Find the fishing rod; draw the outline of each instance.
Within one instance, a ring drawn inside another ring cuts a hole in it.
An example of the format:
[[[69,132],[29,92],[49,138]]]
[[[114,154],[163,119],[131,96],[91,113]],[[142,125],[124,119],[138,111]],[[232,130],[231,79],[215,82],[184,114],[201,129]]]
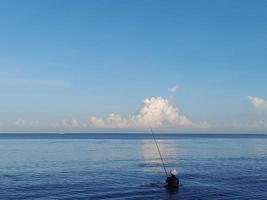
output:
[[[164,163],[163,158],[160,151],[157,141],[154,135],[154,133],[151,127],[150,130],[150,131],[154,140],[155,143],[160,157],[162,164],[163,167],[166,175],[167,178],[168,176],[168,174]]]

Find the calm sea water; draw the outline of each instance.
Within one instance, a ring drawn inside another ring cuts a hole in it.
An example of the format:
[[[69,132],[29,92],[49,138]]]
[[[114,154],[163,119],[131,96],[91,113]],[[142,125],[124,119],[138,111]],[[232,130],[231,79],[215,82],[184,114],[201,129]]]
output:
[[[72,134],[68,135],[52,134],[0,134],[0,199],[90,199],[94,200],[103,199],[121,200],[142,199],[157,199],[161,200],[168,199],[267,199],[267,135],[156,135],[163,156],[168,169],[174,168],[178,169],[181,185],[179,191],[167,191],[164,186],[165,177],[155,145],[150,135],[142,134],[123,135],[119,134]]]

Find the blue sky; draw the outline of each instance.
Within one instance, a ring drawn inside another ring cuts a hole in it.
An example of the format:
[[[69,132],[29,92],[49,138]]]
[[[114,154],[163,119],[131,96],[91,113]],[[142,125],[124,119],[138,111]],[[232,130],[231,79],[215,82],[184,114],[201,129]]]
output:
[[[267,92],[267,24],[267,1],[251,1],[158,1],[154,0],[130,1],[105,0],[87,1],[48,1],[29,0],[23,1],[1,0],[0,5],[0,85],[1,99],[0,132],[19,132],[80,131],[84,132],[97,131],[102,132],[118,130],[125,131],[146,131],[148,126],[152,126],[160,132],[267,132],[267,110],[266,106]],[[170,93],[170,88],[176,85],[180,88]],[[115,113],[116,118],[109,119],[110,113]],[[146,115],[140,111],[147,107]],[[186,116],[187,124],[181,118]],[[142,103],[145,99],[149,100],[146,104]],[[100,122],[95,124],[92,118]]]

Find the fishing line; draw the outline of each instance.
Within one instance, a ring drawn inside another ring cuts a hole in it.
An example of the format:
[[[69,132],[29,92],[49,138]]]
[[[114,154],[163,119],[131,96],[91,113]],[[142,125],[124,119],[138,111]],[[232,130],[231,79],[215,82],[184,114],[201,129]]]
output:
[[[159,148],[157,141],[154,135],[154,133],[151,127],[150,126],[150,131],[151,133],[155,143],[160,157],[162,164],[163,167],[166,175],[167,178],[168,176],[168,174],[165,166],[164,161]]]

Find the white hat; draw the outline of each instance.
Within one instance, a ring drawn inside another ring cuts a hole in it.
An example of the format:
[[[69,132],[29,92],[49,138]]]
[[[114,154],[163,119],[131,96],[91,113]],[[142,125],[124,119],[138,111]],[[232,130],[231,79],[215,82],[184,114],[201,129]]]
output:
[[[171,175],[177,176],[175,175],[177,175],[177,171],[174,169],[173,169],[170,171]]]

